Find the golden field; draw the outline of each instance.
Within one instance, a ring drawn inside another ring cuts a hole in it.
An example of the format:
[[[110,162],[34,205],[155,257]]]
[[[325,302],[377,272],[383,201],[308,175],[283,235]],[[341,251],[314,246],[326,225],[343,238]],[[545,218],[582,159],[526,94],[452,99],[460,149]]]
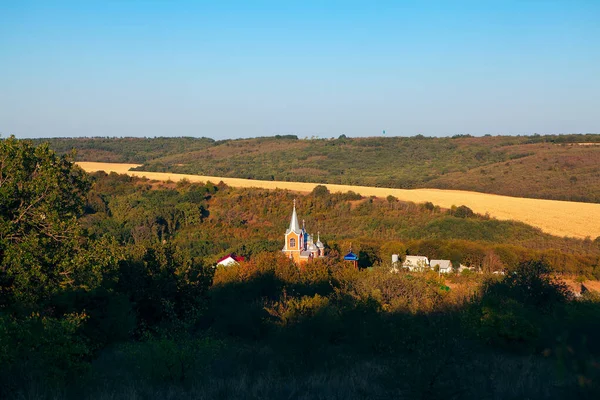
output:
[[[353,191],[365,196],[386,197],[391,194],[401,200],[420,203],[429,201],[444,208],[449,208],[454,205],[466,205],[475,212],[482,214],[488,213],[492,217],[503,220],[516,220],[539,228],[543,231],[554,235],[581,238],[589,237],[593,239],[600,236],[600,204],[512,197],[467,191],[430,189],[400,189],[330,184],[324,184],[332,192],[342,192]],[[195,175],[136,171],[128,170],[139,165],[133,164],[87,162],[77,162],[79,166],[88,172],[100,171],[121,173],[156,180],[165,181],[170,180],[175,182],[184,179],[194,182],[203,182],[210,181],[214,183],[221,181],[232,187],[251,187],[267,189],[284,189],[301,192],[311,192],[318,183],[270,181]]]

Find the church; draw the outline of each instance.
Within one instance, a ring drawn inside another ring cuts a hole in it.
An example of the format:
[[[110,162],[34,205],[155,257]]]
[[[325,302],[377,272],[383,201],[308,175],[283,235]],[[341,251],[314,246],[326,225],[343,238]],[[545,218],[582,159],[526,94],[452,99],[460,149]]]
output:
[[[324,245],[320,240],[320,236],[318,232],[316,244],[313,239],[313,236],[307,233],[303,220],[302,228],[299,224],[296,209],[296,203],[294,199],[293,211],[289,227],[285,234],[285,243],[282,252],[299,264],[303,264],[315,258],[324,258]]]

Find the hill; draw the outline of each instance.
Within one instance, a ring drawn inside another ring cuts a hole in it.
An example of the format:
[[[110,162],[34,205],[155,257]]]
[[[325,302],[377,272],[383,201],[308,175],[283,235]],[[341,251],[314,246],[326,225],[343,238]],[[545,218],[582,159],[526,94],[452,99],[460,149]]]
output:
[[[477,214],[462,215],[453,210],[391,199],[364,197],[352,192],[331,194],[320,185],[310,193],[302,195],[284,190],[268,190],[253,188],[232,188],[225,185],[202,184],[183,181],[176,183],[155,182],[134,177],[98,172],[92,174],[95,184],[88,199],[88,214],[84,220],[92,237],[108,235],[129,242],[160,242],[166,239],[189,251],[191,256],[201,258],[209,265],[221,256],[232,252],[251,257],[262,251],[277,252],[281,249],[283,235],[289,223],[292,201],[296,199],[300,218],[305,218],[311,233],[321,232],[321,239],[340,255],[352,245],[356,252],[371,253],[370,263],[390,261],[386,249],[390,246],[401,252],[407,250],[412,254],[425,254],[434,258],[444,258],[479,266],[496,259],[491,269],[511,268],[521,260],[545,258],[554,271],[572,274],[600,275],[600,240],[591,241],[556,237],[519,222],[494,220]]]
[[[50,146],[61,154],[76,149],[78,161],[122,162],[143,164],[138,170],[282,181],[296,181],[399,188],[434,188],[467,190],[513,196],[600,203],[600,135],[501,136],[472,137],[465,135],[449,138],[405,137],[350,138],[298,140],[294,135],[247,139],[216,141],[206,138],[120,138],[49,139]]]
[[[553,235],[575,237],[583,239],[600,237],[600,227],[589,223],[590,220],[600,219],[600,204],[586,204],[553,200],[520,198],[465,191],[430,189],[400,189],[330,184],[326,184],[327,189],[337,193],[355,192],[367,196],[415,202],[434,204],[448,209],[463,204],[478,213],[499,219],[525,222]],[[272,189],[284,189],[307,193],[313,191],[318,184],[303,182],[289,182],[217,177],[157,172],[130,171],[138,165],[130,164],[87,162],[79,162],[78,165],[88,172],[104,171],[108,172],[125,173],[131,176],[143,177],[164,182],[172,181],[177,182],[184,180],[191,182],[222,182],[233,187]]]

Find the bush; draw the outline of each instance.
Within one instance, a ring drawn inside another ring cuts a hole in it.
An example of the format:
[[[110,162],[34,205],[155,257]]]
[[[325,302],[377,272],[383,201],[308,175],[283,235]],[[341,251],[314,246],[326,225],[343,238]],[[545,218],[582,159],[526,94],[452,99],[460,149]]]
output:
[[[543,328],[555,325],[557,306],[564,304],[571,297],[564,283],[556,281],[549,276],[549,267],[543,261],[531,260],[520,263],[515,270],[511,271],[503,278],[497,277],[491,278],[484,284],[482,298],[475,304],[476,312],[476,321],[474,321],[479,337],[488,343],[516,351],[522,351],[529,350],[541,344]]]
[[[151,338],[139,343],[131,343],[120,346],[122,360],[118,362],[123,365],[139,379],[148,380],[154,383],[186,383],[193,379],[199,378],[206,370],[210,362],[223,348],[223,341],[209,337],[197,338],[178,338],[174,339],[164,338]]]
[[[21,320],[6,316],[0,316],[0,373],[0,397],[9,393],[17,386],[23,386],[35,381],[64,383],[68,378],[77,377],[87,369],[91,351],[87,343],[80,334],[81,327],[86,318],[85,314],[70,314],[60,318],[43,317],[38,314],[34,314]]]
[[[460,218],[469,218],[474,216],[474,212],[468,207],[463,205],[458,207],[457,207],[455,211],[454,212],[454,216]]]
[[[330,195],[330,192],[326,186],[322,185],[316,185],[311,194],[316,197],[326,197]]]

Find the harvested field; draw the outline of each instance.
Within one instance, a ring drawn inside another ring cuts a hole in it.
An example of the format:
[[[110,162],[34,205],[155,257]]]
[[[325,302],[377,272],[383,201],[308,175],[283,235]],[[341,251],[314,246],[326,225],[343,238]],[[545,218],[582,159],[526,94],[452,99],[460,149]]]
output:
[[[466,205],[477,213],[483,214],[487,213],[492,217],[503,220],[513,220],[520,221],[539,228],[543,231],[554,235],[581,238],[589,237],[593,239],[600,236],[600,204],[511,197],[467,191],[431,189],[400,189],[330,184],[325,184],[331,192],[344,192],[353,191],[365,196],[386,197],[391,194],[401,200],[420,203],[429,201],[442,207],[449,208],[453,205]],[[267,189],[285,189],[301,192],[311,192],[317,184],[313,183],[251,180],[247,179],[138,171],[128,170],[139,165],[133,164],[87,162],[76,163],[88,172],[100,171],[121,173],[161,181],[186,179],[192,182],[202,182],[211,181],[215,183],[222,181],[232,187],[253,187]]]

